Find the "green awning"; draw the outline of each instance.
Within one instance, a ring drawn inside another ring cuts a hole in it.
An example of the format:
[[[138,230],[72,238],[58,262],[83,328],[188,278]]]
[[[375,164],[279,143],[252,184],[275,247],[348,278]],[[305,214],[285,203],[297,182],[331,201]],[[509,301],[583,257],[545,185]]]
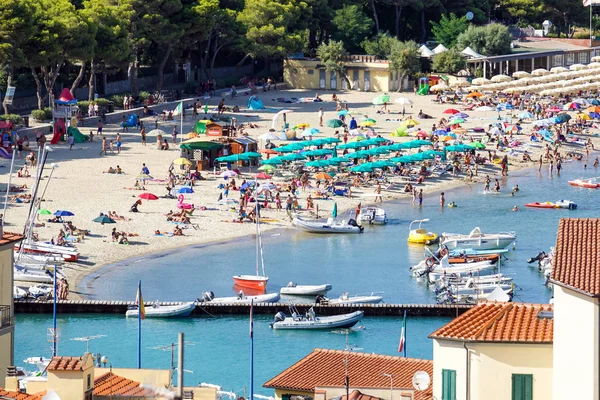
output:
[[[219,143],[206,141],[206,142],[202,141],[204,142],[196,142],[184,144],[181,144],[180,147],[181,149],[194,150],[201,150],[205,151],[218,150],[224,147],[224,145]]]

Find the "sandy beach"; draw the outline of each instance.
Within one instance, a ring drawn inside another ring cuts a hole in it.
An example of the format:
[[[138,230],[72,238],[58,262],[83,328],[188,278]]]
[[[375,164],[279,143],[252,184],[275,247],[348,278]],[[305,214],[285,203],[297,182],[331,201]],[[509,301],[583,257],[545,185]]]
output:
[[[166,250],[176,252],[178,248],[192,244],[222,241],[254,233],[255,228],[252,223],[232,223],[238,214],[216,204],[222,191],[218,186],[225,181],[202,170],[202,176],[208,179],[197,182],[193,194],[185,195],[185,202],[209,209],[195,211],[190,221],[199,228],[184,229],[184,236],[155,236],[154,231],[172,232],[176,225],[166,220],[166,213],[170,210],[176,211],[177,200],[161,198],[155,201],[143,201],[138,213],[130,213],[129,208],[143,191],[132,189],[144,162],[155,179],[167,179],[170,162],[179,157],[179,140],[166,151],[157,150],[156,138],[150,135],[145,146],[141,142],[139,131],[129,128],[129,132],[123,132],[120,126],[114,124],[104,127],[104,136],[113,141],[119,131],[124,142],[120,154],[99,155],[101,148],[101,137],[94,136],[94,141],[74,145],[72,150],[64,143],[52,146],[43,175],[42,190],[45,186],[54,163],[56,166],[40,207],[53,211],[70,210],[75,215],[64,219],[72,221],[77,228],[90,230],[91,234],[75,245],[82,256],[78,263],[64,263],[63,270],[70,283],[72,299],[85,297],[85,293],[78,293],[74,290],[82,278],[99,267],[135,256]],[[332,137],[337,129],[319,126],[318,109],[323,107],[325,120],[337,118],[336,103],[331,100],[332,92],[320,91],[319,95],[325,102],[288,104],[277,102],[278,97],[314,97],[316,91],[284,90],[257,94],[266,107],[294,110],[286,117],[291,126],[304,122],[321,130],[319,137]],[[392,104],[387,107],[394,113],[377,114],[378,106],[371,105],[371,101],[378,93],[348,92],[336,92],[339,98],[348,103],[350,114],[358,119],[367,116],[376,120],[376,133],[396,141],[407,141],[415,138],[393,138],[388,134],[398,127],[402,118],[402,105]],[[470,183],[463,172],[454,179],[449,172],[438,178],[426,179],[422,186],[425,202],[439,202],[439,191],[466,184],[481,185],[486,174],[493,178],[501,173],[498,165],[486,164]],[[416,96],[411,93],[393,94],[391,98],[405,97],[413,101],[413,106],[406,106],[406,113],[416,119],[420,109],[433,119],[419,119],[419,128],[429,133],[446,108],[464,109],[462,105],[437,104],[432,101],[436,96]],[[233,100],[226,98],[226,106],[238,105],[242,112],[235,114],[238,124],[252,122],[260,127],[246,130],[254,139],[270,129],[274,111],[247,111],[246,106],[248,96],[242,95]],[[5,230],[22,232],[30,204],[9,203],[5,219]],[[352,209],[360,202],[364,205],[372,202],[373,197],[362,195],[374,193],[374,187],[362,187],[352,190],[353,197],[335,197],[339,210]],[[262,229],[293,228],[285,212],[269,208],[262,210],[262,216],[274,221],[263,224]],[[471,116],[462,126],[466,128],[485,127],[498,119],[498,112],[466,112]],[[35,229],[41,240],[51,240],[63,225],[46,221],[49,216],[41,215],[38,221],[46,225]],[[101,225],[92,221],[98,214],[113,211],[126,218],[114,224]],[[121,245],[110,240],[112,227],[135,235],[128,245]],[[146,191],[161,197],[167,193],[165,182],[146,182]],[[537,166],[537,162],[523,162],[520,156],[509,157],[511,170]],[[159,121],[159,128],[165,131],[169,140],[174,125],[179,131],[179,119],[167,122]],[[334,200],[316,200],[322,217],[333,209]],[[0,178],[0,182],[5,189],[11,160],[1,159],[0,164],[4,171]],[[412,195],[395,190],[382,192],[384,201]],[[14,174],[11,185],[34,185],[34,178],[19,178]],[[191,132],[194,122],[188,110],[183,132]],[[525,147],[535,161],[543,147]],[[154,128],[155,116],[143,119],[148,131]],[[203,105],[207,100],[211,108],[216,106],[221,98],[201,99]],[[122,175],[103,173],[118,166],[124,171]],[[300,191],[299,202],[305,208],[307,192]],[[15,159],[15,172],[23,165],[25,159]],[[81,133],[88,134],[90,130],[97,131],[95,127],[80,127]],[[246,173],[235,180],[239,182],[253,176]],[[522,135],[518,137],[522,143],[528,143],[528,136]],[[529,133],[531,124],[524,124],[524,133]],[[232,192],[228,197],[237,199],[240,193]],[[595,147],[599,145],[598,138],[593,138]],[[261,141],[258,147],[263,148],[265,143]],[[137,264],[128,268],[140,268]],[[30,137],[34,149],[35,141]]]

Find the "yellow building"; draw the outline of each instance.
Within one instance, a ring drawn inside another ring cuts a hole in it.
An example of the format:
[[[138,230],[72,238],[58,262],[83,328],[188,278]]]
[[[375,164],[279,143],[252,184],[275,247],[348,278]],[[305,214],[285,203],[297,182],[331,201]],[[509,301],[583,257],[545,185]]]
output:
[[[333,90],[357,90],[364,91],[385,92],[397,90],[399,86],[399,73],[390,70],[389,61],[385,60],[380,60],[375,56],[354,55],[349,57],[345,63],[347,80],[342,77],[339,73],[326,70],[323,62],[317,59],[285,59],[283,65],[283,73],[284,81],[289,87],[298,89]],[[403,86],[405,90],[410,87],[410,83],[408,78]]]
[[[502,400],[552,400],[553,336],[554,322],[552,305],[515,303],[481,303],[452,321],[430,335],[433,340],[434,368],[433,373],[433,397],[440,400],[467,400],[471,399]],[[576,397],[554,397],[558,398],[572,398]]]
[[[291,400],[298,396],[306,399],[323,400],[341,397],[358,390],[363,395],[392,400],[410,400],[417,399],[422,400],[431,399],[431,388],[416,394],[412,384],[412,377],[418,371],[426,371],[431,377],[433,365],[430,360],[415,359],[335,350],[316,349],[308,355],[264,384],[264,387],[275,389],[275,396],[277,400]],[[346,376],[349,384],[346,389]]]
[[[0,241],[0,387],[4,385],[7,368],[9,366],[14,365],[14,314],[13,291],[13,277],[14,255],[13,246],[23,239],[23,236],[15,233],[3,232]]]
[[[600,219],[561,219],[559,227],[552,271],[550,281],[554,286],[554,313],[555,317],[554,332],[554,350],[553,393],[555,399],[575,399],[598,400],[600,396],[600,309],[599,303],[600,291]]]

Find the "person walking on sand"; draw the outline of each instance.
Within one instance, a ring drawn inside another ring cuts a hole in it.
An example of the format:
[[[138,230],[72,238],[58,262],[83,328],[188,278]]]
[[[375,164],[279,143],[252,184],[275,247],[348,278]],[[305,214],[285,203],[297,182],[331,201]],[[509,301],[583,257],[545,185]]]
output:
[[[69,135],[67,139],[67,143],[69,144],[69,150],[72,150],[73,146],[75,142],[74,140],[74,136],[73,135]]]
[[[173,143],[176,143],[177,136],[178,134],[177,127],[175,126],[174,125],[172,135],[172,139]]]
[[[319,108],[318,116],[319,118],[319,126],[322,127],[323,127],[323,121],[324,113],[323,108]]]
[[[379,203],[380,202],[382,202],[381,190],[381,186],[379,182],[378,182],[376,186],[375,193],[376,193],[375,202],[377,202],[379,198]]]
[[[117,133],[116,140],[117,154],[120,154],[121,150],[122,141],[120,133]]]
[[[142,126],[141,131],[140,129],[141,139],[142,145],[146,146],[146,131],[145,126]]]
[[[122,117],[122,132],[128,132],[128,130],[126,118],[124,114]]]
[[[102,135],[103,125],[102,121],[100,120],[98,120],[97,126],[97,130],[96,134],[98,135]]]
[[[102,155],[104,152],[104,155],[107,155],[107,146],[106,137],[104,137],[103,136],[102,141],[101,151],[99,155]]]

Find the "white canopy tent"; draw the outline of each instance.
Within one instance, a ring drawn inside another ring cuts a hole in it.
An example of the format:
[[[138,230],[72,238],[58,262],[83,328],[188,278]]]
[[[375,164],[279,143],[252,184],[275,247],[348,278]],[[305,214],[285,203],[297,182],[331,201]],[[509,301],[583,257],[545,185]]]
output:
[[[420,56],[426,58],[430,58],[436,54],[427,47],[428,46],[422,45],[419,49]]]
[[[466,47],[461,53],[463,55],[469,58],[480,58],[484,57],[484,56],[478,53],[471,48],[470,47]]]
[[[439,54],[443,52],[448,51],[448,50],[444,45],[440,43],[434,50],[433,48],[433,53],[435,54]]]

